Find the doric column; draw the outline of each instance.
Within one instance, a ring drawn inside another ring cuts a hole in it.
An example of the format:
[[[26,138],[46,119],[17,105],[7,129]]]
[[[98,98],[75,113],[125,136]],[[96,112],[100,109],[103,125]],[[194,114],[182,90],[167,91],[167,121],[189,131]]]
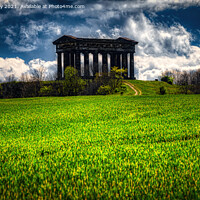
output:
[[[112,61],[114,66],[118,67],[120,70],[120,53],[118,52],[114,52],[113,55],[114,60]]]
[[[134,55],[131,51],[130,56],[130,79],[135,79],[134,74]]]
[[[82,52],[84,53],[84,77],[88,78],[89,76],[89,53],[86,51]]]
[[[80,58],[80,53],[78,50],[75,54],[75,67],[77,70],[80,77],[81,75],[81,71]]]
[[[95,74],[99,72],[98,67],[98,52],[96,51],[94,52],[93,53],[93,76],[95,76]]]
[[[65,71],[66,67],[70,65],[69,52],[64,52],[64,69]]]
[[[122,53],[122,66],[124,69],[128,69],[127,62],[127,53]],[[127,71],[126,74],[128,73]],[[127,75],[126,76],[127,78]]]
[[[73,68],[75,64],[74,63],[74,52],[73,51],[69,54],[71,54],[70,57],[71,55],[70,60],[70,64]]]
[[[118,54],[116,53],[115,52],[113,56],[114,58],[114,66],[115,66],[119,67],[117,65],[118,63],[117,62]]]
[[[107,58],[107,52],[103,52],[102,55],[102,72],[104,73],[108,73],[108,69]]]
[[[127,69],[127,53],[122,53],[122,67],[125,69]]]
[[[116,59],[117,63],[116,65],[120,70],[120,57],[121,53],[117,53],[117,61]]]
[[[57,79],[60,80],[62,79],[62,60],[61,55],[63,55],[59,52],[58,54],[57,52]]]
[[[111,68],[115,66],[115,55],[112,51],[110,54],[110,63],[111,69],[113,69]]]

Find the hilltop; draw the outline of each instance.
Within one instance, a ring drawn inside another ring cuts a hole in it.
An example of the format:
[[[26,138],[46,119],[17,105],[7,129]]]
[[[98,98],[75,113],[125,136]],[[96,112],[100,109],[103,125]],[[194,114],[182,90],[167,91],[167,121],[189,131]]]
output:
[[[124,80],[127,82],[133,84],[135,89],[142,92],[142,95],[158,95],[160,87],[164,86],[166,88],[167,94],[176,94],[180,93],[179,88],[181,87],[176,85],[171,85],[165,82],[161,81],[151,81],[135,80]],[[131,93],[129,89],[128,91],[129,95]]]

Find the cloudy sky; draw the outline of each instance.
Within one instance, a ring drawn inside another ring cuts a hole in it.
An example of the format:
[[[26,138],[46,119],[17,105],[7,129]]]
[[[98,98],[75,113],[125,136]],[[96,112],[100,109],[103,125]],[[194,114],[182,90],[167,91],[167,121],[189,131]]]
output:
[[[135,58],[136,78],[142,80],[153,80],[159,77],[163,71],[172,69],[187,70],[194,70],[200,68],[200,0],[132,0],[127,1],[99,0],[0,0],[0,81],[5,81],[8,76],[14,74],[16,78],[20,78],[22,73],[29,73],[32,69],[40,66],[44,66],[46,70],[46,74],[52,74],[56,69],[56,58],[55,47],[52,42],[63,35],[72,35],[78,37],[111,38],[117,38],[121,36],[130,38],[139,42],[136,51]],[[68,7],[73,4],[73,8]]]

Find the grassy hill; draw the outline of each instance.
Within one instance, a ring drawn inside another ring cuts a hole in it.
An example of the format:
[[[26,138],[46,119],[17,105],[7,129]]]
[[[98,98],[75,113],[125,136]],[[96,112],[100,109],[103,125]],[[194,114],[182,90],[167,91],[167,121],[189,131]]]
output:
[[[179,86],[175,85],[171,85],[165,82],[159,81],[150,81],[134,80],[126,80],[129,82],[133,84],[136,88],[137,90],[137,88],[142,91],[142,95],[154,95],[159,94],[159,91],[160,87],[164,86],[166,88],[167,92],[167,94],[178,94],[179,92]]]

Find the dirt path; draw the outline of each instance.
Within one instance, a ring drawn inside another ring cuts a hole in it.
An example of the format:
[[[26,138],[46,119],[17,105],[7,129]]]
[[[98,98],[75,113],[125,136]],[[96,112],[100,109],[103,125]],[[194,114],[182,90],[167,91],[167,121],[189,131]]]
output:
[[[135,87],[132,83],[124,81],[123,82],[124,84],[129,86],[131,89],[135,91],[135,95],[142,95],[142,94],[141,90],[135,88]]]

